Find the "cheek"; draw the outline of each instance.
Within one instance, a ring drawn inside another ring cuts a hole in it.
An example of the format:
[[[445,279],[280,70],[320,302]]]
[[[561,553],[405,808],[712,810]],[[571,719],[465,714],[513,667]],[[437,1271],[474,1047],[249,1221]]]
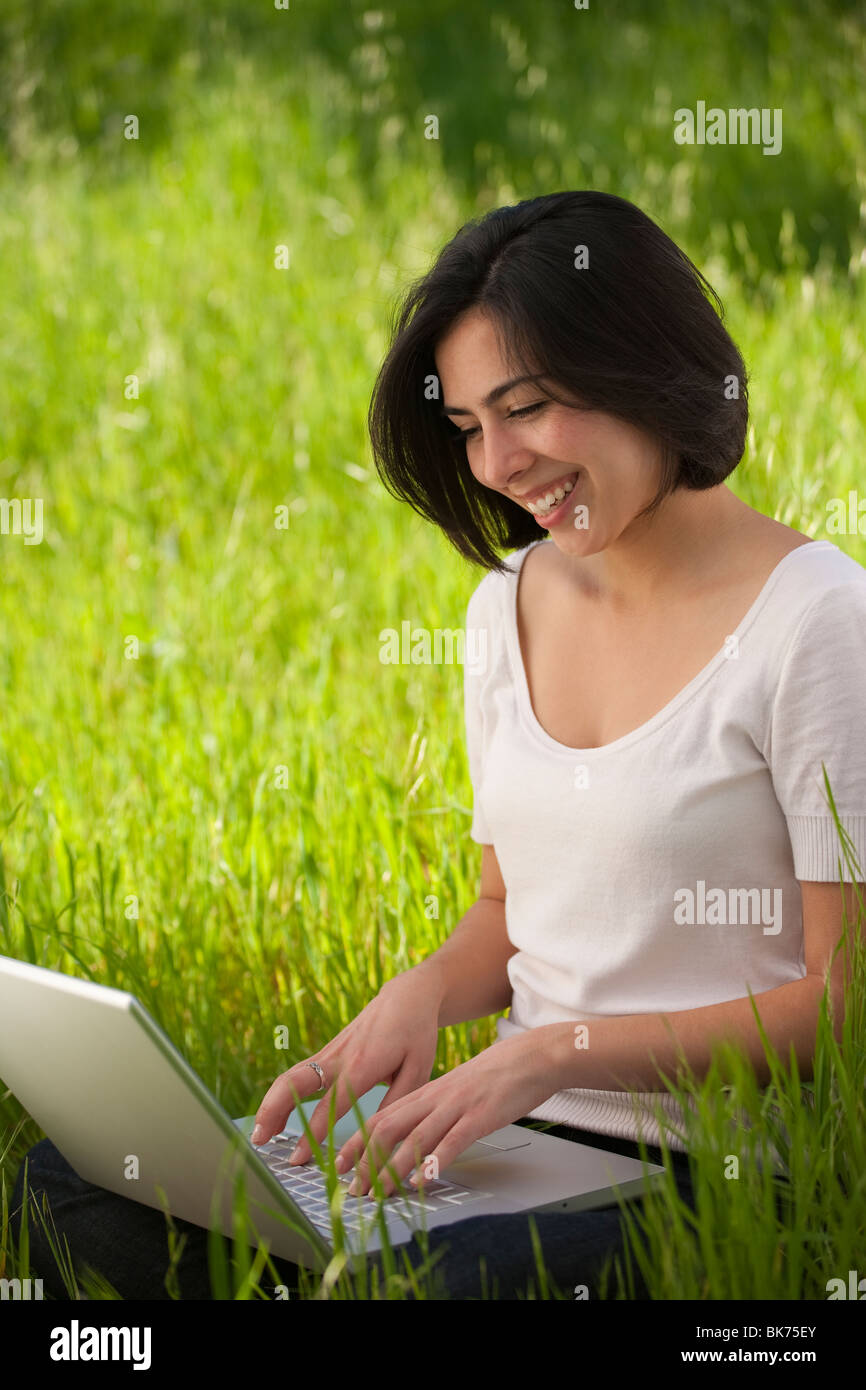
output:
[[[566,412],[551,415],[539,430],[540,442],[544,451],[565,461],[588,465],[603,458],[605,451],[605,431],[601,418],[595,414]]]
[[[569,412],[550,417],[542,447],[553,456],[587,468],[596,487],[602,485],[622,499],[642,492],[646,488],[648,472],[652,469],[656,448],[645,435],[627,423],[598,412],[573,413]]]

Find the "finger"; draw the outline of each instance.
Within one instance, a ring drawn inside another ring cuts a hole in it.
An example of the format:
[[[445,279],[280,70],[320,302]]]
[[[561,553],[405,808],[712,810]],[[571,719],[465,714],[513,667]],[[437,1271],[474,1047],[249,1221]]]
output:
[[[356,1174],[348,1190],[353,1195],[362,1195],[371,1189],[373,1171],[378,1176],[381,1168],[388,1164],[396,1144],[403,1142],[412,1131],[424,1122],[430,1112],[429,1102],[409,1103],[405,1102],[398,1109],[392,1108],[385,1112],[378,1112],[368,1126],[369,1139],[356,1163]]]
[[[327,1136],[330,1119],[332,1097],[336,1096],[334,1104],[334,1123],[348,1112],[357,1099],[352,1081],[349,1076],[340,1076],[316,1107],[308,1121],[311,1133],[319,1145],[323,1144]],[[312,1156],[312,1146],[305,1132],[296,1147],[289,1161],[293,1165],[307,1163]]]
[[[304,1063],[299,1063],[282,1074],[273,1082],[256,1113],[255,1123],[250,1142],[256,1145],[263,1144],[284,1128],[289,1115],[298,1103],[320,1088],[321,1083],[316,1072]]]
[[[414,1169],[419,1169],[425,1160],[429,1158],[430,1152],[450,1128],[447,1122],[443,1125],[442,1118],[435,1115],[422,1127],[416,1127],[396,1149],[381,1178],[383,1192],[386,1197],[393,1195],[398,1188],[402,1188],[408,1175]]]
[[[330,1107],[338,1089],[335,1085],[325,1094],[308,1119],[309,1128],[315,1141],[321,1146],[327,1135]],[[299,1116],[297,1129],[303,1131],[289,1159],[290,1165],[301,1165],[307,1163],[313,1156],[312,1143],[303,1127]],[[339,1104],[337,1100],[336,1117],[339,1117]]]
[[[374,1187],[379,1191],[377,1184],[381,1183],[383,1174],[389,1170],[392,1159],[392,1147],[386,1140],[373,1138],[367,1146],[364,1153],[355,1166],[355,1174],[347,1189],[350,1195],[355,1196],[374,1195]]]
[[[437,1176],[446,1170],[450,1164],[476,1140],[483,1137],[489,1130],[479,1116],[464,1112],[448,1131],[437,1141],[432,1141],[429,1152],[424,1156]],[[422,1189],[426,1179],[421,1166],[410,1181],[411,1185]]]
[[[368,1142],[371,1122],[380,1116],[385,1109],[392,1092],[388,1092],[376,1111],[374,1116],[361,1127],[343,1144],[336,1157],[337,1172],[347,1172],[360,1158]],[[394,1077],[394,1086],[401,1085],[401,1096],[393,1096],[392,1102],[412,1094],[413,1099],[425,1104],[429,1113],[430,1103],[429,1096],[425,1094],[432,1083],[428,1082],[414,1087],[410,1083],[403,1092],[401,1077],[402,1068]],[[412,1076],[412,1072],[407,1072],[407,1076]]]
[[[382,1178],[385,1195],[391,1195],[396,1188],[394,1176],[401,1185],[414,1168],[419,1181],[411,1179],[412,1184],[417,1187],[426,1179],[434,1180],[439,1176],[443,1144],[464,1115],[463,1111],[452,1106],[447,1111],[441,1102],[427,1115],[424,1122],[416,1125],[393,1155],[388,1167],[389,1175]]]
[[[365,1120],[359,1128],[344,1144],[337,1155],[335,1163],[338,1172],[346,1172],[358,1162],[362,1156],[370,1141],[374,1121],[378,1112],[372,1117]]]

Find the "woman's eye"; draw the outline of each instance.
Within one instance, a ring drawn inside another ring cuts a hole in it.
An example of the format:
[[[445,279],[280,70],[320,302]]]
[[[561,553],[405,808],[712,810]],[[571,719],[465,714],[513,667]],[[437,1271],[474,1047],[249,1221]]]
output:
[[[506,418],[514,418],[529,415],[535,413],[546,405],[547,401],[541,401],[511,412]],[[467,439],[478,433],[478,426],[467,430],[458,430],[457,432],[460,437]]]

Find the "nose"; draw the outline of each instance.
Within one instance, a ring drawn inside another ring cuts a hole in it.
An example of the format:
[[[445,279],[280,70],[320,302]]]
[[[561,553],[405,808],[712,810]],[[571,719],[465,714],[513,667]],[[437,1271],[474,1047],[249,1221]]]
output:
[[[485,486],[495,490],[506,491],[532,464],[534,457],[531,451],[509,439],[507,431],[493,424],[483,436],[479,448],[480,458],[479,479]]]

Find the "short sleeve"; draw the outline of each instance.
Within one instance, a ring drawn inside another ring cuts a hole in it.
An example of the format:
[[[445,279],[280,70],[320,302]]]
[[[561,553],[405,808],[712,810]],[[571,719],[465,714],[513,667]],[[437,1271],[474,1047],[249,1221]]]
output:
[[[777,800],[786,818],[792,846],[795,875],[799,881],[840,882],[851,882],[852,878],[824,782],[823,761],[841,826],[850,838],[849,852],[859,867],[859,881],[866,879],[866,572],[863,579],[828,588],[809,606],[799,623],[783,659],[773,701],[767,759]]]
[[[493,575],[487,574],[470,597],[466,612],[464,650],[464,715],[467,757],[473,796],[473,814],[469,834],[478,844],[492,844],[492,836],[483,810],[482,787],[485,757],[485,726],[484,695],[489,683],[492,632],[488,617],[490,587],[489,582]]]

